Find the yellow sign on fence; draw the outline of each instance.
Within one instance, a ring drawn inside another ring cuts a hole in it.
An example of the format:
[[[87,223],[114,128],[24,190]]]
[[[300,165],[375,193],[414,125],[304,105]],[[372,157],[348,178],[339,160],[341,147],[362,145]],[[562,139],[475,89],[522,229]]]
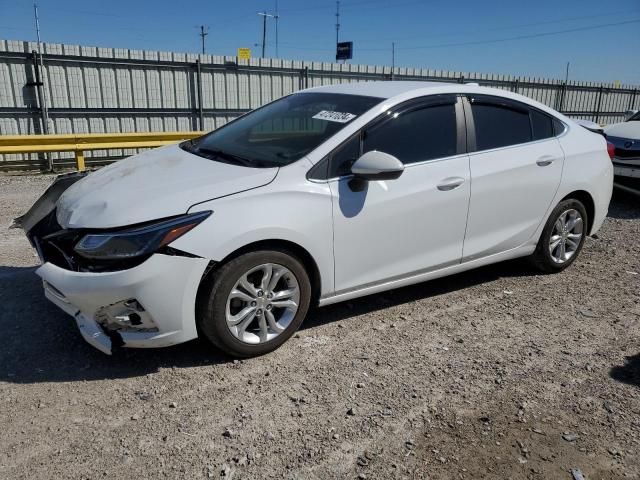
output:
[[[238,47],[237,52],[238,59],[245,60],[249,60],[251,57],[251,49],[249,48],[239,48]]]

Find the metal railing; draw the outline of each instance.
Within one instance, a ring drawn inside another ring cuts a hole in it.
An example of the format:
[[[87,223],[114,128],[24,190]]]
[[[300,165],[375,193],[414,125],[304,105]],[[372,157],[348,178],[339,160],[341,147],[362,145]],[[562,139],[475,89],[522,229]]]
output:
[[[0,154],[25,154],[55,152],[74,152],[77,170],[85,170],[85,151],[158,147],[175,143],[184,140],[195,138],[203,134],[203,132],[191,131],[184,132],[163,132],[87,134],[34,135],[22,135],[0,136]]]

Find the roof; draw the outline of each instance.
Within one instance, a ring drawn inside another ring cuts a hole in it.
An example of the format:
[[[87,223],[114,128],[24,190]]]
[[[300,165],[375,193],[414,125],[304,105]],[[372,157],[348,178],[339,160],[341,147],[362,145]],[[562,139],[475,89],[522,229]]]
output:
[[[299,93],[316,92],[361,95],[381,98],[394,103],[409,100],[414,97],[435,94],[482,94],[502,97],[528,104],[553,115],[568,123],[573,123],[572,120],[549,107],[537,101],[519,94],[502,89],[481,86],[477,83],[428,82],[416,81],[374,81],[372,82],[356,82],[323,86],[306,89]]]
[[[316,87],[304,90],[308,92],[338,93],[343,94],[361,95],[382,98],[390,98],[414,90],[456,85],[449,82],[434,82],[412,81],[373,81],[371,82],[356,82]]]

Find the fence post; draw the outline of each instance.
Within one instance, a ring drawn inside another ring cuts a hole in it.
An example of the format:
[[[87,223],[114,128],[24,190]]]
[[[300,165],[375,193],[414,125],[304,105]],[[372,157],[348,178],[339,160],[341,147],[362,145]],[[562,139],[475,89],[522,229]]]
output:
[[[628,109],[630,110],[634,109],[636,96],[637,94],[637,89],[634,89],[632,92],[630,100]]]
[[[516,79],[513,84],[513,89],[512,89],[514,93],[518,93],[519,85],[519,79],[516,78]]]
[[[199,130],[204,132],[203,115],[203,100],[202,77],[202,73],[200,59],[197,59],[196,62],[197,74],[198,102],[199,124]]]
[[[84,151],[80,150],[76,150],[75,153],[75,159],[78,172],[79,171],[84,171],[85,169],[85,162]]]
[[[600,113],[601,103],[603,91],[603,86],[601,85],[598,90],[597,101],[597,105],[594,114],[594,122],[597,123],[599,122],[599,117]]]
[[[41,76],[40,68],[44,66],[43,61],[42,53],[40,53],[40,62],[38,62],[38,52],[32,50],[33,58],[33,62],[35,77],[35,83],[38,101],[40,108],[42,127],[42,134],[49,134],[47,99],[44,92],[44,82]],[[43,155],[47,162],[49,171],[54,173],[54,166],[52,154],[46,153]]]
[[[559,97],[558,106],[557,111],[562,112],[564,108],[564,102],[567,88],[567,84],[566,82],[562,82],[560,86]]]
[[[307,66],[305,66],[304,69],[304,85],[305,89],[309,87],[309,70]]]
[[[48,126],[46,106],[44,97],[43,92],[43,83],[41,77],[40,70],[40,66],[38,62],[38,54],[35,50],[32,51],[33,59],[33,63],[35,76],[35,80],[34,85],[36,88],[37,97],[40,108],[42,128],[42,133],[47,135],[48,131]]]

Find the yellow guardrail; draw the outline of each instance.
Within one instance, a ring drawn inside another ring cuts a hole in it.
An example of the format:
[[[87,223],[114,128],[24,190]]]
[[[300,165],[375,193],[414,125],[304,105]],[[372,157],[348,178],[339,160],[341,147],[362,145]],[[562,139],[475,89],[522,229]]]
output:
[[[205,132],[189,131],[184,132],[156,132],[134,133],[77,134],[45,135],[22,135],[0,136],[0,154],[22,154],[52,152],[74,152],[78,170],[85,170],[84,152],[90,150],[102,150],[158,147],[201,136]]]

